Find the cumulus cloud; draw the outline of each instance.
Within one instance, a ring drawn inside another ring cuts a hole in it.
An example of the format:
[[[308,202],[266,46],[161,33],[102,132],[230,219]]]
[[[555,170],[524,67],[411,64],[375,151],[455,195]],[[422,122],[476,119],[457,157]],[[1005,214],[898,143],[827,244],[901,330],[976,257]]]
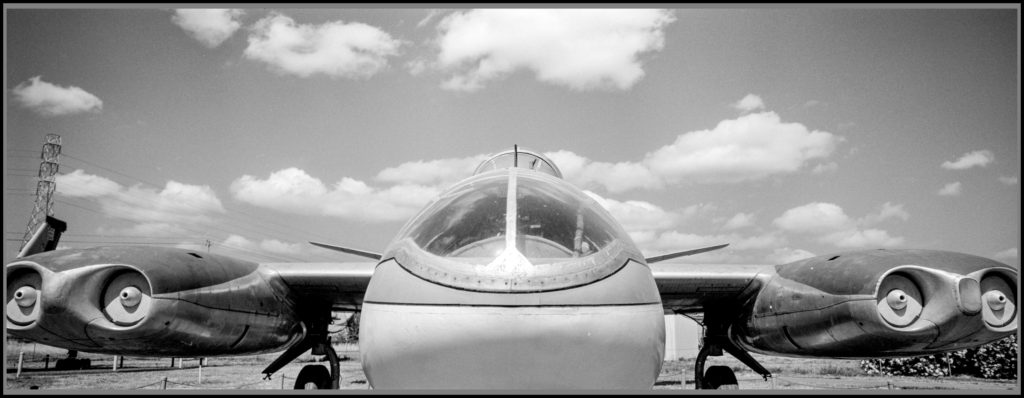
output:
[[[1017,185],[1018,183],[1018,177],[1014,176],[1001,176],[997,179],[1004,184],[1009,185]]]
[[[41,80],[41,76],[34,76],[27,81],[21,83],[12,90],[15,98],[21,105],[43,116],[58,116],[89,112],[98,112],[102,109],[103,103],[98,97],[76,86],[63,87]]]
[[[761,97],[757,95],[753,94],[748,94],[737,102],[731,105],[735,108],[740,110],[744,112],[749,112],[760,109],[765,109],[765,105]]]
[[[801,123],[784,123],[775,112],[763,112],[745,115],[738,118],[720,122],[714,129],[690,132],[678,136],[675,142],[648,154],[644,161],[651,171],[668,181],[735,182],[763,178],[770,175],[795,172],[810,160],[829,156],[842,139],[830,133],[821,131],[810,131]]]
[[[977,166],[981,167],[985,167],[994,160],[994,155],[991,151],[985,150],[979,150],[966,153],[954,162],[947,161],[942,163],[941,167],[953,170],[962,170]]]
[[[816,165],[812,170],[812,174],[823,174],[828,172],[832,172],[838,169],[838,164],[835,162],[827,162],[829,163],[820,164]]]
[[[74,171],[66,174],[59,174],[55,176],[56,190],[59,194],[71,197],[100,197],[115,194],[123,188],[118,183],[103,177],[85,173],[81,168]]]
[[[177,25],[187,32],[190,36],[209,48],[217,47],[234,34],[241,26],[239,18],[244,12],[238,9],[177,9],[171,19]]]
[[[570,151],[563,150],[544,153],[558,165],[566,179],[580,186],[602,186],[609,191],[615,193],[636,189],[655,189],[680,182],[727,183],[760,179],[773,175],[797,172],[811,160],[829,156],[843,139],[828,132],[810,131],[800,123],[783,123],[775,112],[761,112],[723,121],[714,129],[690,132],[679,135],[675,142],[648,153],[642,161],[613,163],[594,161]]]
[[[616,193],[639,188],[649,189],[663,187],[663,181],[642,163],[632,162],[622,162],[614,163],[594,161],[566,150],[545,153],[559,168],[565,179],[581,187],[590,186],[602,186],[609,191]]]
[[[777,264],[784,264],[809,258],[814,257],[815,253],[800,249],[792,249],[788,247],[774,249],[772,253],[765,258],[770,262]]]
[[[342,21],[328,22],[320,25],[298,24],[291,18],[278,13],[273,13],[255,23],[248,37],[248,46],[243,53],[245,57],[266,63],[277,73],[307,77],[317,74],[323,74],[333,78],[367,78],[384,69],[388,62],[387,58],[398,54],[401,42],[379,28],[357,22],[346,23]]]
[[[957,196],[961,194],[962,190],[962,184],[959,182],[953,182],[946,185],[938,191],[938,195],[943,196]]]
[[[210,223],[214,214],[225,213],[224,208],[214,192],[209,186],[191,185],[169,180],[162,189],[151,188],[138,185],[126,187],[103,177],[89,174],[79,169],[71,173],[56,176],[56,191],[59,195],[97,201],[105,216],[135,223],[132,227],[118,231],[122,234],[145,236],[172,236],[185,234],[188,226],[202,225]]]
[[[892,218],[907,219],[910,215],[901,206],[886,202],[877,213],[871,213],[860,219],[854,219],[849,217],[838,204],[815,202],[787,210],[772,222],[783,231],[815,237],[818,242],[846,248],[859,248],[875,246],[891,247],[901,245],[905,238],[890,236],[887,231],[875,228],[866,228],[872,225]]]
[[[604,208],[620,223],[627,232],[642,232],[668,229],[674,227],[682,219],[682,215],[664,209],[648,202],[633,200],[619,201],[603,197],[591,191],[583,191]]]
[[[440,36],[436,40],[440,49],[435,66],[443,70],[454,71],[454,75],[441,85],[445,89],[471,91],[479,90],[489,81],[501,78],[519,70],[532,71],[540,81],[579,90],[598,89],[629,89],[644,76],[640,54],[661,50],[664,45],[664,27],[676,20],[672,11],[644,9],[478,9],[449,14],[438,23]]]
[[[470,176],[479,164],[488,159],[489,155],[483,154],[469,157],[442,159],[427,161],[422,160],[403,163],[399,166],[386,168],[377,174],[376,179],[383,182],[425,185],[448,185]]]
[[[245,175],[235,180],[230,187],[233,196],[238,200],[258,206],[291,213],[332,216],[365,221],[398,221],[406,219],[411,216],[430,200],[440,193],[440,188],[411,184],[401,184],[382,189],[374,188],[361,181],[346,177],[329,187],[320,180],[309,175],[303,170],[295,168],[288,168],[271,173],[266,179]]]
[[[222,245],[232,249],[248,251],[262,251],[279,254],[292,255],[302,253],[302,245],[298,243],[290,243],[284,242],[274,239],[265,239],[257,242],[236,234],[231,234],[222,241]]]
[[[724,224],[723,228],[728,229],[739,229],[749,227],[754,225],[754,215],[750,213],[737,213]]]

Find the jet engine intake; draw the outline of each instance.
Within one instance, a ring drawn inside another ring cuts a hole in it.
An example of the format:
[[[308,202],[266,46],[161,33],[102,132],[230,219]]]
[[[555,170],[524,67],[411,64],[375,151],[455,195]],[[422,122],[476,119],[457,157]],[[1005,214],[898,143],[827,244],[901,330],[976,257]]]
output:
[[[1018,320],[1015,285],[1018,274],[1015,269],[990,260],[978,261],[973,256],[961,255],[951,261],[949,252],[927,251],[890,251],[883,253],[863,251],[828,257],[824,256],[777,266],[777,272],[751,302],[745,315],[731,325],[730,338],[745,349],[765,354],[805,357],[869,358],[920,355],[969,348],[1002,338],[1016,331]],[[809,273],[810,268],[843,268],[833,272]],[[844,274],[849,277],[826,279],[810,275]],[[929,266],[901,262],[912,260]],[[848,257],[842,262],[832,262],[839,257]]]

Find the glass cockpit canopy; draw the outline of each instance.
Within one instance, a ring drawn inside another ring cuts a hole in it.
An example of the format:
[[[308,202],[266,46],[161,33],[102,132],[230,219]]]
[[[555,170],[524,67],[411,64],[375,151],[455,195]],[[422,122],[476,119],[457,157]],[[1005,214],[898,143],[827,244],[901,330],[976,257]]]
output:
[[[489,288],[517,285],[550,288],[579,281],[570,279],[585,274],[589,278],[610,274],[613,270],[598,270],[593,267],[604,267],[623,255],[623,248],[633,247],[630,238],[597,202],[562,180],[546,174],[512,168],[481,174],[451,189],[411,221],[398,239],[400,249],[396,258],[411,271],[432,280],[442,275],[453,285],[466,285],[459,278],[476,281],[475,286],[460,286],[478,290],[499,290]],[[422,250],[435,257],[427,262],[422,256],[401,254]],[[615,268],[624,265],[624,258]]]

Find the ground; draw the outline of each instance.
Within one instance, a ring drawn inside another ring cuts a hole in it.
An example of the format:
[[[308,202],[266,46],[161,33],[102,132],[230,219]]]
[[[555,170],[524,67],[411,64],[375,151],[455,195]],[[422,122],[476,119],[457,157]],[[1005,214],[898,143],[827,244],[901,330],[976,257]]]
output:
[[[91,358],[92,369],[75,371],[53,371],[55,360],[65,356],[66,350],[35,344],[9,341],[5,346],[7,372],[5,390],[52,389],[87,390],[231,389],[256,390],[291,389],[302,366],[318,363],[320,357],[305,354],[265,381],[260,371],[276,357],[277,353],[234,357],[209,358],[205,366],[200,367],[197,359],[177,360],[172,368],[170,358],[126,358],[118,370],[113,370],[114,356],[80,353],[79,358]],[[730,356],[709,358],[707,366],[724,365],[734,368],[742,390],[801,389],[838,390],[910,389],[955,390],[1021,391],[1018,380],[990,380],[968,377],[886,377],[864,375],[857,360],[806,359],[775,357],[754,355],[774,375],[767,382]],[[665,361],[654,390],[693,389],[693,358]],[[336,349],[341,359],[342,389],[364,390],[369,388],[361,368],[357,349],[352,345],[337,345]],[[21,375],[16,374],[19,354],[24,358]],[[48,354],[50,370],[44,370]]]

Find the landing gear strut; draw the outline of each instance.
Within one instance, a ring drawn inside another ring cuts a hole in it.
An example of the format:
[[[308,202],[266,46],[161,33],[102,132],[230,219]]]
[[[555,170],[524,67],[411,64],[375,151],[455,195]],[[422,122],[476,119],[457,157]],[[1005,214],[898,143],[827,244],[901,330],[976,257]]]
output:
[[[311,349],[313,355],[326,355],[330,365],[330,372],[324,365],[304,365],[297,378],[293,389],[339,389],[341,377],[338,357],[330,342],[330,338],[327,333],[327,326],[330,321],[330,314],[328,310],[326,318],[320,317],[307,328],[308,333],[302,341],[288,349],[263,370],[266,379],[303,353]]]
[[[723,356],[723,349],[763,377],[766,381],[771,377],[771,373],[760,364],[746,351],[731,341],[727,335],[727,329],[719,324],[706,324],[704,333],[703,344],[695,361],[695,379],[696,389],[738,389],[738,383],[731,368],[724,366],[710,366],[705,373],[705,361],[708,356]]]

